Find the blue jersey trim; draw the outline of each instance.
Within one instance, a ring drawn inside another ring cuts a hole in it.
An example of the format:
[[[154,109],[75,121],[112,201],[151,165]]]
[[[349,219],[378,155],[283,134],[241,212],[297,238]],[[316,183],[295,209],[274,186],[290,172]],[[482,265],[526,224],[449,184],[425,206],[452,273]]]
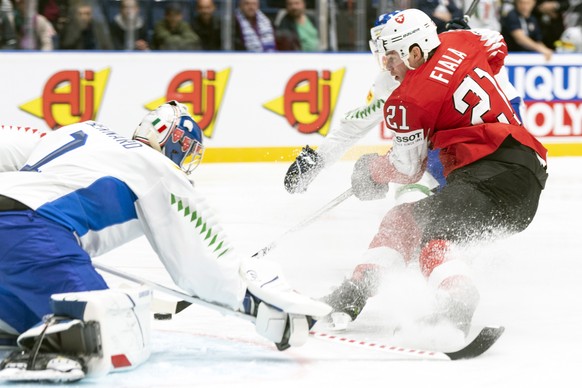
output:
[[[435,149],[431,150],[429,148],[428,153],[427,172],[435,178],[439,184],[439,190],[446,185],[446,179],[444,176],[444,169],[439,157],[439,149]]]
[[[88,187],[74,191],[58,199],[41,206],[35,211],[40,215],[75,231],[80,238],[90,231],[98,231],[110,226],[124,223],[137,218],[134,202],[138,198],[125,183],[113,177],[104,177],[96,181]]]
[[[522,122],[523,122],[523,120],[520,113],[520,109],[522,101],[522,97],[518,96],[509,101],[514,110],[517,115],[518,119]]]

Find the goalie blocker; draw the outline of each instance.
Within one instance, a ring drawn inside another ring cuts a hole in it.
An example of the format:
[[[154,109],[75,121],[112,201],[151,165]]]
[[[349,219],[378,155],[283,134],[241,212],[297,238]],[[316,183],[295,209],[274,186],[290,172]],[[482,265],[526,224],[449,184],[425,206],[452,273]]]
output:
[[[151,352],[150,345],[151,332],[150,321],[150,311],[151,291],[143,287],[131,291],[105,290],[57,294],[51,296],[51,305],[54,314],[45,317],[44,322],[28,330],[18,337],[19,350],[12,353],[0,364],[0,380],[15,381],[43,381],[62,382],[79,380],[85,377],[99,377],[112,372],[123,371],[135,368],[149,358]]]

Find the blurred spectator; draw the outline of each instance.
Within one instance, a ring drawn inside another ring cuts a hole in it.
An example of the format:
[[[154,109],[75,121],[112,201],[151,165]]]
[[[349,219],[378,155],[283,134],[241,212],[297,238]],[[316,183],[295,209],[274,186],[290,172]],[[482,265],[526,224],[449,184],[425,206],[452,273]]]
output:
[[[120,12],[114,16],[113,20],[110,24],[110,32],[113,44],[115,50],[148,50],[149,46],[147,36],[148,33],[146,25],[140,12],[139,4],[137,0],[121,0],[120,5]]]
[[[319,50],[319,37],[317,28],[317,24],[314,18],[306,13],[305,0],[287,0],[284,15],[276,25],[275,29],[276,33],[277,45],[278,50],[283,51],[295,51],[314,52]]]
[[[0,14],[1,14],[5,15],[11,24],[13,27],[14,25],[14,9],[13,2],[10,0],[0,0]]]
[[[38,0],[37,9],[39,14],[45,17],[51,23],[57,34],[60,34],[64,26],[67,22],[68,18],[69,0]]]
[[[502,18],[502,34],[505,38],[509,52],[538,52],[544,55],[547,61],[551,58],[553,51],[542,43],[542,39],[541,30],[537,19],[532,13],[535,6],[535,0],[515,0],[515,8],[508,13],[506,17]]]
[[[561,37],[556,43],[556,51],[562,53],[582,53],[582,26],[575,26],[566,28]]]
[[[554,48],[554,43],[560,39],[561,35],[564,31],[564,14],[569,8],[569,0],[561,0],[557,1],[553,0],[537,0],[533,13],[539,21],[542,35],[542,41],[548,48]]]
[[[176,3],[170,3],[165,7],[164,17],[161,21],[157,22],[154,28],[154,33],[153,37],[152,48],[158,50],[200,50],[202,46],[199,36],[195,34],[187,22],[183,20],[184,18],[183,10],[180,4]]]
[[[500,18],[501,18],[500,10],[501,6],[501,2],[497,0],[480,0],[474,12],[471,16],[468,24],[472,29],[479,28],[477,29],[483,28],[497,31],[501,30]],[[458,4],[460,5],[460,9],[463,13],[467,11],[473,0],[461,0]]]
[[[570,6],[564,15],[564,24],[566,28],[573,27],[578,27],[582,26],[582,0],[578,0],[578,2],[572,1]]]
[[[36,2],[29,0],[14,0],[15,12],[15,24],[18,42],[18,48],[23,49],[49,51],[54,50],[54,40],[56,37],[56,32],[54,28],[47,18],[37,13],[36,8]]]
[[[221,20],[219,16],[216,12],[216,8],[213,0],[197,0],[196,6],[197,15],[192,22],[192,29],[200,38],[203,51],[206,50],[216,51],[221,50],[222,45]]]
[[[17,48],[17,38],[15,28],[12,20],[10,17],[10,12],[3,6],[0,10],[0,50],[8,50]],[[12,8],[11,4],[9,8]]]
[[[259,0],[240,0],[238,9],[235,9],[235,26],[234,49],[240,51],[263,52],[271,52],[276,50],[275,36],[273,25],[269,18],[259,9]]]
[[[501,0],[501,18],[506,17],[509,12],[515,8],[514,5],[514,1],[512,0]]]
[[[445,30],[446,23],[454,19],[461,19],[464,15],[462,10],[457,5],[454,0],[419,0],[416,7],[426,13],[436,24],[438,33],[444,32]]]
[[[102,12],[94,8],[93,2],[89,0],[82,0],[71,7],[70,12],[71,16],[63,28],[63,31],[60,37],[60,49],[67,50],[111,50],[113,47],[107,25],[104,21]]]

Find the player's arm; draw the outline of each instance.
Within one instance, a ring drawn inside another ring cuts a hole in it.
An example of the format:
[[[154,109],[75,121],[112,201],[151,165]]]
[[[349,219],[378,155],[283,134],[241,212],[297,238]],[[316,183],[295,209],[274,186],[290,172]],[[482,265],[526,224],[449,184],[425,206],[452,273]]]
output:
[[[516,113],[516,118],[521,122],[523,117],[525,108],[522,97],[509,80],[504,62],[507,55],[507,47],[504,38],[499,32],[488,29],[474,29],[471,31],[479,37],[479,43],[488,54],[489,52],[488,60],[497,82],[502,91],[507,98],[512,107]]]
[[[493,74],[496,75],[504,65],[505,57],[506,59],[508,53],[507,46],[503,37],[498,31],[487,29],[474,29],[469,32],[478,38],[478,46],[488,54],[488,62],[491,67]]]
[[[313,300],[294,291],[287,283],[278,265],[268,260],[242,259],[231,244],[210,207],[185,178],[177,173],[161,181],[146,194],[140,196],[137,202],[138,216],[146,236],[175,283],[187,292],[208,302],[227,307],[256,317],[256,331],[276,343],[280,349],[303,344],[307,338],[311,317],[327,315],[331,309],[323,303]]]
[[[417,107],[413,109],[406,109],[399,105],[390,106],[388,102],[386,109],[386,122],[393,134],[393,144],[391,150],[385,155],[371,154],[363,155],[355,164],[352,176],[352,188],[356,197],[363,200],[381,199],[385,197],[390,182],[405,184],[417,182],[423,175],[426,168],[428,145],[427,131],[422,128],[426,127],[422,122],[421,117],[431,117],[428,113]]]
[[[291,193],[304,193],[313,180],[325,167],[329,167],[340,159],[342,155],[373,128],[377,127],[382,121],[382,109],[385,101],[397,85],[396,81],[390,76],[388,72],[382,71],[378,75],[373,86],[370,91],[366,104],[345,113],[338,127],[333,128],[316,151],[308,146],[304,147],[287,171],[284,181],[285,188]]]
[[[420,144],[406,149],[395,144],[389,152],[383,156],[376,154],[367,154],[362,156],[355,164],[351,179],[353,192],[356,197],[362,200],[372,200],[384,198],[388,191],[390,182],[402,184],[407,184],[417,182],[421,179],[426,169],[427,155],[427,149],[426,144]]]
[[[383,118],[382,110],[386,100],[398,84],[390,75],[388,71],[382,71],[378,74],[368,96],[366,104],[345,113],[340,122],[340,126],[331,131],[319,147],[318,151],[327,167],[338,161],[344,153],[358,141],[370,132],[371,129],[375,128],[382,122]]]

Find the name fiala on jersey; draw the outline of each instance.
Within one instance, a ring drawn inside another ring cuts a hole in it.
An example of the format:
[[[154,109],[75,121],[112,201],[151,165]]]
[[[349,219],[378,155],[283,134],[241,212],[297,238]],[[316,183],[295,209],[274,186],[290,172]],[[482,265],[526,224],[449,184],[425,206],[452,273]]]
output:
[[[452,48],[448,48],[447,51],[451,53],[453,56],[443,54],[435,66],[433,70],[430,74],[430,78],[436,80],[445,84],[449,83],[451,77],[462,62],[466,58],[467,54],[463,52],[456,50]]]

